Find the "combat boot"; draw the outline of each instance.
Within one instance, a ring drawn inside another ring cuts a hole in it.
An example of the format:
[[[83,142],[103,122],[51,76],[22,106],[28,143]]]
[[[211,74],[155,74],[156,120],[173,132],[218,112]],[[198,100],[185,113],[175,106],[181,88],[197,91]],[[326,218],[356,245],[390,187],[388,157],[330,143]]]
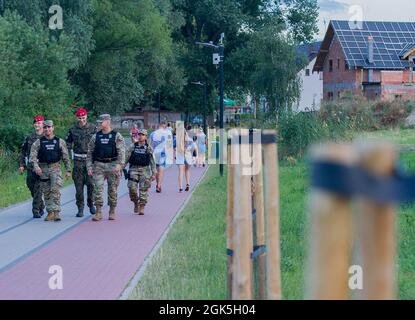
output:
[[[134,213],[139,213],[139,205],[137,201],[135,202],[134,203]]]
[[[54,221],[59,222],[57,221],[61,221],[60,213],[58,210],[56,213],[55,211]]]
[[[48,212],[48,213],[45,219],[43,220],[46,221],[50,221],[54,220],[54,216],[55,216],[54,212]]]
[[[83,210],[84,209],[80,207],[79,209],[78,207],[78,214],[77,212],[76,217],[83,217],[84,215]]]
[[[115,220],[115,207],[110,207],[109,214],[109,220]]]
[[[90,207],[89,205],[90,214],[93,215],[96,213],[96,210],[94,206],[92,204]]]
[[[139,213],[137,214],[141,215],[144,215],[144,211],[145,205],[144,204],[140,204],[139,207]]]
[[[98,221],[102,220],[102,207],[100,206],[96,206],[96,212],[93,218],[91,219],[94,221]]]

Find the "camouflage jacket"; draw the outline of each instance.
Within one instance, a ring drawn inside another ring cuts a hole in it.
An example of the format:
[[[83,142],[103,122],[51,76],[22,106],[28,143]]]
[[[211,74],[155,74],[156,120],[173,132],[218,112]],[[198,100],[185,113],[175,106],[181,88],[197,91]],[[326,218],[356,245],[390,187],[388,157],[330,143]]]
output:
[[[74,155],[74,159],[81,160],[86,160],[86,157],[88,150],[88,145],[92,137],[96,132],[96,127],[91,123],[87,123],[84,127],[80,127],[78,123],[69,129],[68,134],[66,138],[66,143],[68,148],[69,154],[73,149]],[[76,157],[80,154],[81,156]],[[83,154],[85,157],[82,157]]]
[[[59,139],[59,143],[61,154],[61,161],[63,161],[65,166],[66,171],[69,172],[71,171],[71,164],[66,143],[63,139],[57,138]],[[32,164],[34,169],[40,168],[39,164],[38,155],[40,147],[40,140],[38,139],[33,143],[30,154],[29,163],[31,163]]]
[[[31,169],[33,168],[29,160],[31,148],[35,141],[41,138],[44,135],[37,135],[35,131],[32,134],[26,137],[21,147],[21,150],[19,158],[19,166],[22,167]],[[27,167],[26,164],[26,157],[27,159]]]

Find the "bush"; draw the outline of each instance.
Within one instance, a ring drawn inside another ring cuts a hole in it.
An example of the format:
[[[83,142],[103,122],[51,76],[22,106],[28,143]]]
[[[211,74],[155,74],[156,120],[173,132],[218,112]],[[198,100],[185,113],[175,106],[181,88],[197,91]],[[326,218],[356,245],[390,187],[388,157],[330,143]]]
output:
[[[319,112],[299,112],[301,113],[285,112],[279,117],[277,126],[278,130],[279,141],[280,157],[285,158],[301,156],[306,152],[311,144],[325,140],[335,140],[347,139],[349,128],[349,122],[341,117],[341,115],[332,116],[327,118],[322,117]]]
[[[376,103],[373,108],[374,114],[379,124],[384,127],[394,127],[402,125],[407,117],[409,116],[413,109],[412,102],[409,101],[405,102],[397,100],[392,101],[381,101]]]
[[[10,124],[6,124],[6,125],[0,127],[0,146],[1,146],[3,150],[11,151],[13,152],[18,151],[21,145],[22,144],[27,133],[27,128],[26,130],[22,127]],[[7,151],[2,151],[5,152]]]
[[[16,170],[18,166],[18,156],[19,156],[18,152],[7,151],[4,147],[0,146],[0,174],[2,177],[5,173],[9,173]]]

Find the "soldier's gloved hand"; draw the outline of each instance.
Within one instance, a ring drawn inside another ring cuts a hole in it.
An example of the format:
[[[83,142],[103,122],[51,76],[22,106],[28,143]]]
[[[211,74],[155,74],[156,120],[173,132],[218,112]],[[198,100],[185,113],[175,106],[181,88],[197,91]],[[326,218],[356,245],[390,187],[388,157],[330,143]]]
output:
[[[42,169],[40,167],[36,167],[38,168],[34,168],[36,169],[34,170],[37,175],[40,176],[42,173]]]
[[[71,173],[69,170],[67,173],[66,171],[65,177],[66,179],[70,179],[71,175]]]
[[[25,169],[22,165],[20,168],[19,166],[19,173],[22,174],[23,174],[23,173]]]
[[[88,176],[91,176],[92,178],[93,174],[93,169],[88,169]]]

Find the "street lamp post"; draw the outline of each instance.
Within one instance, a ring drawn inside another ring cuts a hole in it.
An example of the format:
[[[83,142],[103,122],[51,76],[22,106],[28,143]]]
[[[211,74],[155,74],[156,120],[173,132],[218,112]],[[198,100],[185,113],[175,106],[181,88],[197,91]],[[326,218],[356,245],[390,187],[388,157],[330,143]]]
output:
[[[191,82],[191,84],[198,85],[203,87],[203,128],[205,135],[207,132],[206,114],[207,112],[207,81],[203,83],[200,81],[196,81],[198,82]]]
[[[224,46],[223,42],[224,38],[224,33],[222,33],[218,45],[216,45],[211,42],[208,43],[196,42],[197,45],[199,45],[212,48],[219,51],[219,61],[216,60],[214,54],[214,64],[219,64],[220,73],[219,74],[220,77],[219,82],[220,104],[220,117],[219,121],[220,133],[220,149],[219,156],[220,160],[219,167],[220,174],[222,177],[224,172],[223,155],[223,149],[224,151],[223,141],[225,141],[224,136],[224,120],[223,122],[224,114]]]

